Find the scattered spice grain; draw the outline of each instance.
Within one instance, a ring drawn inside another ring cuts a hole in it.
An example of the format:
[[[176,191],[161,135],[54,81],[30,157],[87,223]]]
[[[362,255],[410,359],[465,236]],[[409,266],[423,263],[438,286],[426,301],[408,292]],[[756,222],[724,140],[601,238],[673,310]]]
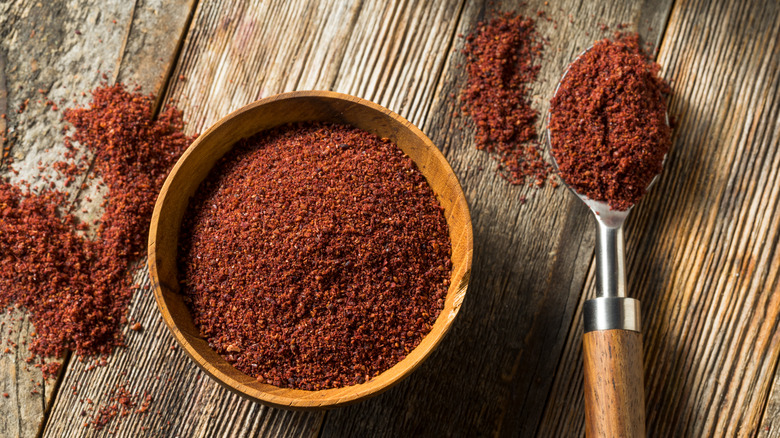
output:
[[[660,67],[641,50],[638,34],[616,34],[614,40],[605,39],[597,42],[571,64],[551,102],[549,125],[551,148],[563,180],[578,193],[592,199],[608,203],[611,209],[624,211],[632,206],[642,197],[653,178],[662,171],[663,160],[671,145],[671,130],[666,119],[666,97],[672,90],[658,75]]]
[[[212,347],[236,368],[262,382],[284,387],[312,390],[347,386],[367,381],[402,360],[430,330],[442,308],[451,273],[450,244],[446,220],[430,186],[409,158],[394,143],[349,126],[313,123],[280,127],[239,142],[215,167],[190,202],[183,224],[179,252],[180,283],[196,325]]]
[[[143,413],[147,412],[151,405],[153,401],[153,398],[151,394],[147,393],[146,393],[142,402],[138,409],[136,409],[135,413]]]
[[[544,50],[544,42],[535,29],[535,20],[507,12],[499,15],[488,23],[479,23],[476,30],[467,37],[464,52],[466,56],[467,83],[461,94],[461,110],[473,120],[476,129],[475,138],[477,148],[492,153],[499,162],[498,171],[512,184],[531,184],[541,187],[551,173],[551,167],[543,158],[535,126],[539,113],[531,105],[529,96],[530,86],[537,78],[540,67],[539,61]]]
[[[124,342],[118,326],[125,321],[125,312],[133,291],[130,270],[144,252],[147,229],[156,196],[168,171],[192,139],[182,134],[183,123],[181,113],[174,108],[167,109],[155,120],[152,116],[152,97],[129,91],[122,84],[94,89],[90,107],[65,110],[64,117],[75,129],[66,139],[66,146],[74,151],[78,143],[94,155],[94,168],[108,187],[103,214],[94,239],[86,238],[81,231],[88,228],[67,211],[72,208],[65,193],[47,187],[36,191],[0,179],[0,307],[17,306],[25,309],[30,315],[37,334],[32,341],[30,350],[40,357],[61,356],[67,348],[82,356],[107,354]],[[87,166],[60,164],[57,168],[67,181],[73,181]],[[43,367],[46,376],[56,373],[56,362]]]

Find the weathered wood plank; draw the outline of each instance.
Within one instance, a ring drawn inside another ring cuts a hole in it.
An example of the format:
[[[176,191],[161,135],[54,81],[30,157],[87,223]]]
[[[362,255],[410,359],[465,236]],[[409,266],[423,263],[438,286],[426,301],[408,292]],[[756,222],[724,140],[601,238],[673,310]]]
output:
[[[448,44],[452,38],[459,8],[453,9],[445,2],[403,2],[388,5],[383,2],[344,2],[333,1],[314,4],[309,2],[201,3],[197,9],[166,99],[178,101],[192,132],[201,131],[227,113],[262,96],[298,89],[331,89],[372,98],[413,119],[432,100]],[[169,350],[174,341],[159,317],[150,291],[137,295],[129,319],[141,321],[145,328],[142,334],[128,333],[129,347],[111,357],[107,365],[88,372],[81,371],[89,364],[71,363],[46,434],[50,436],[92,436],[95,431],[80,426],[84,419],[73,414],[86,407],[79,399],[106,400],[117,384],[125,383],[135,393],[149,392],[155,399],[148,415],[137,414],[112,424],[110,430],[121,436],[133,436],[143,433],[160,436],[317,436],[324,413],[297,413],[269,408],[241,399],[225,390],[202,373],[178,350]],[[383,78],[381,88],[374,85],[374,77]],[[139,278],[146,286],[148,279],[144,272]],[[76,384],[77,395],[69,389]]]
[[[492,168],[492,162],[472,149],[468,132],[460,133],[461,121],[450,119],[451,94],[463,78],[456,67],[459,54],[445,52],[454,32],[450,23],[435,32],[424,26],[441,17],[454,23],[460,10],[446,11],[427,4],[381,6],[359,3],[344,5],[292,6],[268,4],[256,6],[203,5],[177,73],[169,97],[190,100],[186,110],[197,131],[228,111],[260,96],[296,88],[332,88],[382,102],[421,125],[446,152],[472,201],[477,247],[473,284],[455,330],[426,365],[398,387],[369,402],[327,414],[323,435],[529,435],[542,417],[541,435],[581,434],[581,393],[579,308],[581,286],[592,292],[592,276],[585,280],[593,240],[586,211],[562,191],[542,190],[523,208],[511,201],[528,192],[507,186],[490,171],[478,172],[478,167]],[[646,323],[646,366],[648,370],[650,431],[659,436],[742,435],[755,433],[777,358],[777,268],[777,255],[770,249],[777,245],[777,152],[768,147],[778,141],[777,64],[777,10],[763,5],[751,7],[704,3],[681,3],[670,20],[671,30],[659,56],[678,92],[672,106],[682,116],[667,174],[633,215],[628,232],[631,290],[643,300]],[[322,416],[268,410],[228,395],[209,381],[191,382],[201,374],[176,350],[146,348],[172,345],[147,293],[139,296],[130,317],[142,321],[148,332],[129,334],[130,347],[112,357],[109,366],[84,374],[72,363],[65,380],[77,381],[77,397],[64,385],[49,435],[84,434],[88,429],[75,427],[79,396],[94,395],[99,403],[123,377],[132,391],[149,390],[158,398],[149,415],[135,414],[121,423],[118,433],[164,435],[293,435],[317,432]],[[553,17],[560,23],[541,76],[547,79],[535,89],[543,107],[568,59],[596,38],[597,23],[638,22],[643,30],[642,11],[659,11],[653,7],[596,6],[596,2],[579,7],[574,23],[566,24],[568,11]],[[485,8],[468,3],[457,31],[467,32]],[[763,424],[772,432],[775,403],[770,402]],[[541,406],[551,385],[553,393],[543,418]],[[693,26],[700,17],[725,26]],[[560,369],[554,385],[552,377],[557,361]],[[181,383],[161,377],[175,374]],[[675,206],[686,214],[673,216]]]
[[[471,129],[466,121],[452,117],[456,101],[449,95],[458,94],[465,81],[461,38],[455,38],[447,56],[441,79],[429,109],[421,111],[422,126],[450,160],[463,185],[471,207],[475,238],[475,257],[469,292],[453,330],[435,353],[417,372],[385,395],[345,409],[327,413],[322,437],[359,436],[532,436],[537,429],[587,273],[593,250],[593,228],[586,208],[565,190],[548,187],[538,190],[510,186],[492,170],[496,164],[483,153],[475,150]],[[613,27],[620,23],[630,23],[650,41],[657,40],[672,2],[650,2],[630,4],[621,2],[564,2],[546,7],[541,0],[522,6],[510,1],[488,7],[487,2],[466,2],[455,33],[468,34],[479,21],[489,17],[489,9],[516,10],[526,16],[535,16],[541,8],[556,22],[538,18],[538,31],[550,40],[533,94],[537,109],[544,115],[550,95],[570,59],[607,32],[600,31],[600,23]],[[523,206],[520,201],[522,195],[530,200]]]
[[[195,26],[174,76],[184,78],[173,83],[168,96],[177,99],[193,127],[206,127],[231,111],[247,103],[272,94],[299,89],[326,89],[357,95],[389,107],[414,123],[418,123],[422,116],[415,113],[426,106],[420,103],[432,99],[459,8],[445,2],[356,2],[334,3],[328,2],[281,5],[274,2],[253,6],[222,4],[219,11],[209,11],[209,20]]]
[[[674,144],[661,180],[630,217],[627,232],[629,292],[643,302],[648,436],[755,436],[761,428],[761,436],[778,436],[776,392],[761,423],[780,349],[778,280],[780,227],[778,220],[780,155],[776,147],[780,130],[780,8],[776,2],[713,2],[696,0],[676,2],[659,54],[659,62],[675,90],[669,111],[678,118]],[[583,434],[580,355],[582,330],[579,309],[571,332],[541,430],[543,436],[577,436]],[[592,276],[586,286],[590,294],[593,290]]]
[[[0,56],[5,57],[4,70],[8,94],[7,120],[12,157],[15,161],[14,167],[21,172],[13,180],[26,180],[38,185],[44,184],[44,175],[62,187],[47,165],[61,159],[63,153],[60,114],[41,103],[50,99],[63,108],[71,103],[71,99],[84,102],[80,92],[89,90],[102,81],[101,72],[119,71],[124,64],[118,55],[125,42],[138,40],[136,34],[129,34],[122,25],[133,22],[132,5],[125,2],[86,2],[64,1],[46,2],[25,1],[21,2],[6,2],[0,5]],[[0,436],[33,436],[38,433],[57,384],[54,379],[44,382],[39,370],[24,362],[30,354],[25,343],[34,329],[22,311],[14,311],[0,316],[2,350],[10,340],[19,345],[9,354],[0,355],[0,372],[5,376],[0,391],[10,395],[0,398]],[[149,64],[148,69],[134,78],[147,89],[159,90],[160,84],[150,79],[158,70],[157,66]],[[173,30],[178,20],[170,19],[163,29]],[[165,56],[164,43],[155,50],[158,56]],[[135,48],[132,54],[149,52],[149,47]],[[155,25],[148,19],[135,20],[145,26]],[[29,103],[23,113],[16,112],[28,98]],[[37,169],[40,161],[44,171]],[[4,176],[11,176],[4,168]]]
[[[187,12],[187,1],[167,2],[164,8],[155,2],[149,2],[134,14],[134,4],[125,2],[93,2],[61,1],[47,2],[24,1],[0,3],[0,56],[5,59],[4,67],[8,96],[7,120],[14,167],[20,172],[17,177],[3,169],[3,176],[12,176],[14,181],[27,180],[37,186],[43,185],[47,176],[61,189],[62,184],[47,165],[61,159],[63,154],[61,113],[44,104],[49,98],[61,108],[72,105],[72,99],[84,104],[81,92],[90,90],[104,80],[102,74],[107,72],[109,79],[121,72],[148,91],[158,93],[162,86],[162,76],[173,55],[176,37],[182,33],[184,21],[178,14]],[[25,343],[34,329],[22,311],[14,311],[0,316],[2,350],[10,340],[19,345],[12,353],[0,355],[0,373],[7,377],[2,380],[0,392],[8,392],[9,398],[0,397],[0,436],[34,436],[39,432],[57,387],[55,379],[44,382],[39,370],[26,364],[25,359],[30,355]],[[86,219],[95,216],[100,197],[93,194],[95,201],[89,206],[76,203],[72,211]],[[16,112],[27,98],[30,102],[22,113]],[[69,190],[74,201],[78,193],[73,185]],[[160,62],[146,62],[149,56],[158,57]],[[154,7],[164,15],[152,13]],[[145,61],[142,67],[135,61]],[[137,44],[141,39],[147,44]]]

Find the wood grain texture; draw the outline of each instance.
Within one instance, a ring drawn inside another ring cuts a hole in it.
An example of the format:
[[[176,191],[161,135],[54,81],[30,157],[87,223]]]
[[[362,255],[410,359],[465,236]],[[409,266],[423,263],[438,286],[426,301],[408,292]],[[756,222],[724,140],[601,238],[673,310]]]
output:
[[[63,184],[48,165],[63,158],[61,113],[44,104],[49,99],[63,109],[75,101],[83,104],[87,99],[80,94],[97,86],[103,80],[102,73],[122,72],[136,60],[153,51],[156,56],[166,56],[166,48],[170,36],[166,33],[178,24],[180,33],[183,26],[181,20],[169,19],[164,26],[153,16],[133,17],[134,3],[116,1],[57,1],[44,3],[34,1],[4,2],[0,4],[0,57],[5,58],[3,64],[7,95],[7,112],[8,144],[18,177],[3,167],[2,175],[16,181],[25,180],[38,187],[52,180],[60,190]],[[9,340],[19,345],[12,353],[0,355],[0,372],[4,377],[1,392],[8,392],[9,398],[0,398],[0,436],[34,436],[41,427],[57,386],[54,378],[43,382],[40,371],[24,362],[30,355],[24,342],[34,330],[29,320],[22,312],[14,311],[0,315],[2,349]],[[101,197],[93,192],[93,203],[81,203],[75,183],[68,191],[71,195],[71,210],[78,216],[88,220],[96,214]],[[132,78],[147,90],[158,91],[161,87],[159,66],[146,64]],[[138,40],[141,34],[156,46],[127,44]],[[183,2],[167,2],[166,9],[173,14]],[[158,2],[147,2],[148,7],[159,6]],[[147,27],[167,32],[144,31]],[[29,100],[23,113],[17,112]],[[130,23],[136,23],[135,33]]]
[[[676,1],[658,58],[674,90],[669,110],[678,120],[672,148],[661,180],[631,214],[627,229],[629,294],[641,300],[644,330],[648,436],[753,436],[758,433],[780,350],[778,275],[780,269],[778,207],[780,156],[777,148],[780,123],[780,22],[777,2]],[[581,395],[577,389],[581,368],[573,358],[580,354],[581,324],[573,325],[540,432],[544,436],[575,436],[583,434]],[[776,421],[770,408],[762,423],[771,430]],[[592,275],[586,288],[593,293]]]
[[[296,91],[266,98],[241,108],[218,122],[196,140],[173,168],[161,191],[152,217],[149,235],[148,265],[156,299],[164,320],[187,353],[208,375],[228,389],[250,399],[281,408],[317,410],[355,403],[381,393],[411,373],[436,347],[448,330],[459,311],[467,291],[471,268],[473,247],[472,230],[468,206],[457,178],[441,153],[425,135],[403,118],[374,103],[349,95],[327,91]],[[263,383],[233,367],[210,346],[210,342],[200,335],[179,287],[179,276],[176,269],[180,227],[191,198],[219,160],[238,142],[268,129],[289,124],[312,121],[347,124],[393,142],[415,163],[420,173],[425,177],[444,211],[449,231],[452,267],[451,279],[441,312],[429,332],[404,359],[363,384],[313,391],[285,388]]]
[[[495,164],[485,153],[476,150],[469,122],[453,116],[457,95],[465,82],[462,38],[454,37],[426,119],[419,123],[436,144],[441,147],[460,179],[470,203],[475,235],[475,257],[469,293],[453,330],[438,349],[415,374],[385,394],[355,406],[327,412],[322,437],[363,436],[390,437],[405,436],[532,436],[537,429],[583,286],[593,252],[595,228],[587,208],[565,190],[548,187],[539,190],[510,186],[493,171]],[[567,2],[546,6],[542,0],[522,6],[514,2],[502,2],[488,8],[487,2],[466,2],[455,33],[469,34],[479,21],[491,17],[490,10],[515,10],[527,16],[536,16],[538,9],[544,10],[555,22],[538,19],[538,31],[549,39],[538,82],[533,86],[534,105],[544,115],[548,100],[568,62],[601,35],[600,24],[631,23],[653,42],[660,33],[671,3]],[[522,196],[529,198],[526,204],[519,202]],[[571,359],[581,362],[581,355]]]
[[[8,126],[7,120],[8,106],[8,96],[7,81],[5,76],[6,64],[4,51],[0,50],[0,155],[0,166],[8,160],[8,151],[6,147],[7,138],[6,138]]]
[[[186,42],[185,50],[174,74],[175,81],[169,91],[169,97],[177,100],[193,130],[203,130],[228,113],[248,103],[273,94],[294,90],[321,89],[351,94],[383,105],[419,126],[425,109],[433,98],[449,43],[452,39],[459,6],[446,1],[403,2],[355,1],[349,2],[328,1],[314,2],[241,2],[203,5]]]
[[[108,366],[85,372],[86,364],[70,362],[46,434],[50,436],[107,435],[81,426],[84,396],[103,405],[118,382],[134,392],[150,391],[155,399],[149,414],[135,414],[111,425],[118,436],[530,436],[580,436],[584,433],[581,306],[593,290],[593,224],[585,207],[563,190],[510,188],[494,171],[492,159],[474,150],[469,123],[453,116],[455,96],[464,82],[460,37],[489,15],[485,2],[427,1],[220,2],[200,3],[165,97],[181,101],[191,133],[200,131],[233,109],[272,93],[308,88],[331,89],[377,101],[416,123],[446,155],[463,185],[472,210],[475,235],[475,263],[469,294],[450,334],[419,370],[388,392],[358,405],[321,414],[294,413],[262,407],[226,392],[200,372],[179,350],[170,350],[173,340],[157,314],[144,270],[138,273],[143,288],[131,310],[131,319],[141,321],[145,330],[128,334],[129,348],[110,357]],[[534,97],[542,113],[565,64],[600,35],[599,24],[631,23],[649,41],[663,41],[658,57],[675,90],[670,109],[680,120],[664,177],[632,214],[627,227],[629,293],[643,301],[649,436],[780,436],[780,384],[775,380],[779,344],[778,239],[779,102],[780,22],[777,2],[677,0],[666,33],[662,33],[672,1],[618,2],[565,0],[555,4],[500,2],[489,7],[531,14],[543,8],[558,24],[539,19],[540,33],[551,37]],[[12,111],[42,88],[53,99],[77,97],[101,80],[98,69],[129,81],[145,72],[135,50],[165,51],[181,32],[169,31],[163,41],[130,36],[144,28],[151,34],[155,26],[135,25],[135,19],[185,20],[187,15],[146,8],[151,3],[59,2],[0,2],[0,57],[5,56],[13,150],[26,178],[40,182],[37,160],[49,161],[45,146],[58,144],[59,115],[33,108],[18,116]],[[3,388],[11,388],[20,400],[0,399],[0,436],[35,435],[48,396],[27,395],[37,383],[15,373],[25,356],[23,347],[12,356],[0,355]],[[164,58],[140,83],[150,91],[165,64]],[[22,339],[30,324],[2,315]],[[99,202],[83,205],[75,192],[76,208],[97,215]]]
[[[645,438],[645,411],[642,360],[642,338],[640,333],[627,330],[602,330],[585,333],[583,337],[584,389],[586,436],[590,438],[626,437],[637,438]]]

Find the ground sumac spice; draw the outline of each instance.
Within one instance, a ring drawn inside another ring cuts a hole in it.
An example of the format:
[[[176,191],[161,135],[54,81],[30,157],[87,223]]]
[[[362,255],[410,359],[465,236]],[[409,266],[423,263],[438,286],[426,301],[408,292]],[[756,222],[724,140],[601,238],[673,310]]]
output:
[[[178,260],[181,285],[196,325],[212,347],[236,368],[258,380],[278,386],[312,390],[346,386],[364,382],[401,361],[430,330],[443,306],[451,275],[450,244],[446,220],[431,188],[412,162],[395,144],[352,127],[328,124],[303,124],[276,128],[240,142],[217,164],[191,200],[182,225]]]
[[[75,159],[74,149],[80,144],[94,155],[94,169],[108,187],[103,214],[93,240],[78,232],[88,227],[69,214],[71,206],[66,194],[47,187],[34,191],[0,180],[0,308],[15,305],[29,311],[36,333],[30,348],[33,353],[42,356],[60,356],[67,348],[81,355],[107,354],[123,342],[119,322],[124,322],[126,309],[133,292],[130,268],[144,253],[147,230],[156,196],[169,170],[192,139],[182,134],[183,121],[179,111],[171,107],[154,120],[152,112],[152,97],[129,91],[122,84],[94,89],[90,107],[65,110],[64,119],[75,128],[65,143],[71,150],[67,158]],[[56,168],[67,181],[73,181],[87,166],[59,164]],[[54,373],[54,367],[44,367],[45,374]]]
[[[551,147],[562,179],[578,193],[592,199],[608,203],[612,209],[623,211],[634,205],[645,193],[652,179],[661,172],[663,160],[671,145],[671,131],[666,118],[666,99],[671,89],[658,75],[660,67],[641,51],[638,35],[616,35],[615,40],[600,40],[571,64],[551,102],[549,125]]]
[[[461,94],[462,112],[472,118],[476,129],[475,138],[477,148],[494,154],[499,161],[499,172],[513,184],[531,183],[539,187],[543,184],[550,172],[550,165],[542,158],[535,125],[538,118],[538,111],[532,107],[529,97],[530,85],[536,80],[540,67],[539,61],[545,44],[536,32],[535,20],[511,13],[503,13],[488,23],[479,23],[476,30],[467,36],[464,51],[466,57],[467,83]]]

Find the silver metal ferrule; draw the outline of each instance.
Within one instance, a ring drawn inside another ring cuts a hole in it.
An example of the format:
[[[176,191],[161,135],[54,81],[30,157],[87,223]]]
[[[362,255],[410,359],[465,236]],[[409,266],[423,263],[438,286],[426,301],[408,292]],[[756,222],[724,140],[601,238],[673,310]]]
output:
[[[594,331],[618,329],[641,332],[641,327],[640,304],[638,300],[626,297],[600,297],[585,301],[583,310],[584,328],[585,333]]]

